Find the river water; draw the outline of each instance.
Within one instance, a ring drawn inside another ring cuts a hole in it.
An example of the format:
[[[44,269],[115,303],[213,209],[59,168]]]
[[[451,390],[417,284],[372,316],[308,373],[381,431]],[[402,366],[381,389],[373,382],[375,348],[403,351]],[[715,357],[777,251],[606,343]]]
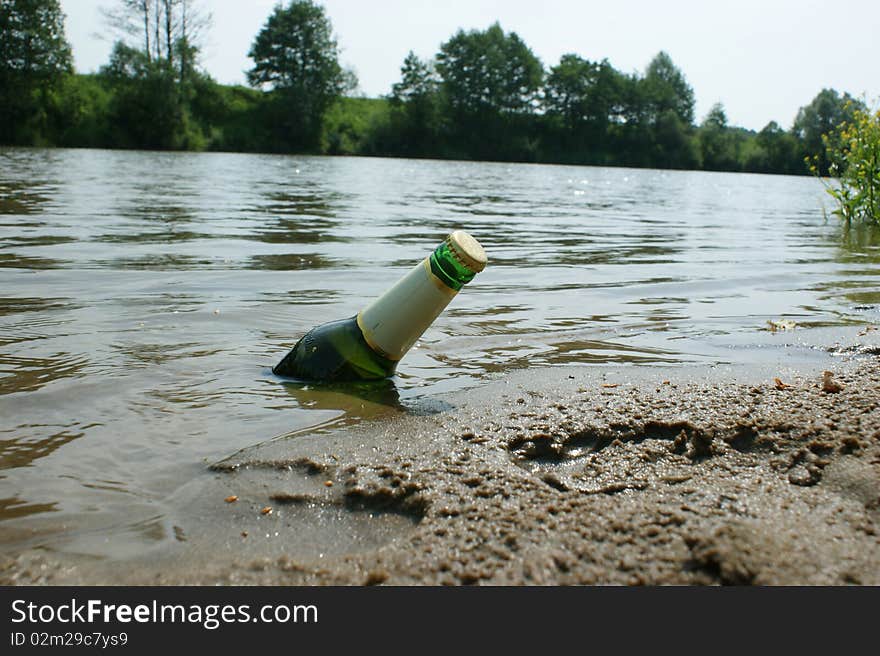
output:
[[[163,520],[167,495],[225,454],[269,439],[389,414],[436,410],[443,392],[476,387],[511,370],[553,364],[628,365],[741,363],[765,360],[783,345],[783,337],[767,330],[769,321],[795,321],[797,329],[878,322],[880,297],[880,250],[876,236],[844,236],[833,218],[824,219],[822,183],[815,178],[585,167],[353,158],[16,149],[0,151],[0,544],[44,547],[105,556],[125,555],[171,538]],[[473,233],[489,253],[489,265],[455,300],[402,362],[393,382],[368,388],[334,388],[281,381],[269,371],[303,332],[317,323],[353,315],[458,227]]]

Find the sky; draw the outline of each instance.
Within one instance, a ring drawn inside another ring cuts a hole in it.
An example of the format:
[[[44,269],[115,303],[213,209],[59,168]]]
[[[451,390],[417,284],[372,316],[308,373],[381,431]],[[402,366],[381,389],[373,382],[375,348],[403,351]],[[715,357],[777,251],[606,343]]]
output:
[[[819,91],[828,87],[873,101],[880,100],[880,0],[723,0],[603,0],[323,0],[341,50],[341,63],[357,72],[360,93],[372,97],[385,95],[399,78],[402,61],[410,49],[423,58],[431,58],[458,29],[484,29],[497,20],[506,32],[516,32],[548,69],[568,52],[596,62],[606,57],[615,68],[625,73],[642,72],[659,50],[667,51],[695,91],[697,122],[719,101],[724,107],[729,123],[758,131],[772,120],[789,129],[800,107],[809,103]],[[213,14],[212,26],[204,37],[201,65],[215,80],[227,84],[245,84],[245,71],[254,65],[246,54],[278,0],[196,0]],[[60,0],[78,72],[93,72],[108,61],[113,39],[98,36],[109,32],[99,8],[115,6],[120,0]]]

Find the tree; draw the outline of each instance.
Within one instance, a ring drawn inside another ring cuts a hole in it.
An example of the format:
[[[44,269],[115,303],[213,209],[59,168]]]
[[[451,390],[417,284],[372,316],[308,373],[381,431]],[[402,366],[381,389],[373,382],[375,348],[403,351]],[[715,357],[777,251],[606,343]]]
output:
[[[203,87],[207,77],[196,68],[200,41],[211,20],[211,14],[203,10],[198,0],[116,0],[116,4],[103,12],[110,27],[122,37],[114,45],[109,63],[101,69],[101,76],[113,91],[110,110],[112,128],[116,143],[130,147],[163,149],[200,148],[206,139],[191,116],[198,87]]]
[[[643,77],[637,73],[625,76],[618,74],[614,94],[615,102],[610,108],[609,134],[615,145],[617,162],[632,166],[644,166],[685,168],[696,165],[699,159],[697,147],[693,135],[694,95],[683,74],[674,64],[668,54],[661,51],[650,62]]]
[[[683,123],[677,112],[671,109],[667,109],[660,115],[652,129],[654,152],[652,156],[652,165],[664,168],[691,169],[695,168],[699,162],[699,148],[692,135],[693,131],[689,126]]]
[[[64,17],[58,0],[0,0],[0,143],[21,144],[30,143],[45,137],[48,126],[48,111],[53,99],[53,94],[64,78],[73,71],[71,49],[64,35]]]
[[[515,33],[506,34],[496,22],[485,31],[459,31],[442,45],[437,57],[437,69],[441,77],[441,88],[445,104],[444,112],[454,130],[453,138],[454,148],[461,156],[526,160],[535,158],[536,143],[533,117],[537,108],[543,77],[543,68],[539,60]]]
[[[699,138],[703,168],[709,170],[737,170],[739,167],[737,147],[737,141],[733,133],[729,128],[726,113],[721,103],[715,103],[704,119],[699,130]]]
[[[865,110],[864,104],[845,93],[841,96],[834,89],[823,89],[809,104],[799,109],[792,128],[792,134],[802,142],[807,157],[816,158],[814,163],[821,175],[827,175],[830,163],[823,140],[823,135],[834,135],[841,125],[852,120],[856,110]]]
[[[692,125],[694,120],[694,108],[695,102],[693,90],[687,82],[682,72],[676,67],[667,53],[660,51],[650,63],[642,81],[643,91],[648,104],[649,112],[649,122],[655,122],[666,110],[672,110],[684,125]]]
[[[544,104],[549,114],[563,116],[567,125],[572,128],[584,122],[599,127],[605,127],[610,121],[617,120],[625,103],[623,96],[624,76],[612,67],[607,59],[597,63],[591,62],[573,54],[567,54],[562,56],[558,65],[552,68],[545,84]]]
[[[402,105],[412,102],[417,102],[438,92],[439,82],[433,64],[422,60],[411,50],[404,60],[401,70],[401,80],[393,84],[390,100],[393,104]]]
[[[457,112],[465,114],[487,113],[496,114],[524,114],[534,110],[543,78],[543,69],[539,60],[515,33],[505,34],[499,24],[495,23],[486,30],[465,32],[461,30],[441,46],[437,66],[451,106]]]
[[[561,117],[565,125],[572,130],[587,123],[597,130],[603,130],[610,122],[619,120],[625,105],[624,93],[625,77],[611,66],[607,59],[597,63],[590,62],[574,54],[566,54],[561,57],[559,64],[551,68],[544,86],[544,105],[549,115]]]
[[[798,142],[792,134],[786,131],[775,121],[770,121],[755,137],[755,148],[746,162],[746,169],[753,172],[792,174],[804,173],[804,165],[798,154]]]
[[[716,102],[710,109],[703,121],[702,127],[720,130],[726,129],[728,125],[728,120],[722,103]]]
[[[551,68],[545,84],[544,102],[548,115],[559,117],[566,128],[573,131],[587,122],[593,113],[590,101],[590,92],[595,85],[598,71],[597,65],[574,54],[564,54],[557,65]]]
[[[398,138],[395,150],[407,155],[417,155],[436,154],[439,135],[442,128],[440,89],[440,82],[433,62],[423,61],[411,50],[404,60],[401,70],[401,79],[393,85],[389,100],[392,110],[391,121]]]
[[[593,86],[591,90],[588,113],[589,119],[601,124],[617,123],[621,121],[625,108],[625,92],[627,81],[626,76],[619,72],[609,63],[607,59],[603,59],[597,67]]]
[[[110,121],[113,131],[112,138],[116,146],[147,149],[176,149],[184,147],[185,121],[174,80],[165,67],[150,60],[145,52],[117,40],[114,46],[109,62],[100,70],[100,75],[112,91],[110,107]]]
[[[201,47],[202,37],[212,22],[212,15],[202,7],[198,0],[116,0],[116,5],[102,11],[109,25],[119,34],[126,45],[140,51],[148,62],[164,67],[165,72],[176,76],[180,84],[185,84],[195,73],[196,58]]]
[[[339,63],[339,49],[332,32],[332,26],[323,9],[309,0],[294,0],[285,7],[278,4],[253,43],[248,55],[254,62],[254,66],[247,74],[249,83],[254,87],[270,91],[272,95],[268,119],[274,122],[280,137],[289,148],[314,148],[318,144],[323,117],[330,106],[352,82],[352,72],[345,73]]]
[[[547,139],[554,139],[553,151],[559,155],[564,155],[566,161],[596,163],[604,161],[611,123],[620,122],[625,106],[627,81],[626,77],[613,68],[607,60],[595,63],[582,58],[575,54],[564,54],[557,65],[550,69],[544,87],[543,105],[547,115]]]

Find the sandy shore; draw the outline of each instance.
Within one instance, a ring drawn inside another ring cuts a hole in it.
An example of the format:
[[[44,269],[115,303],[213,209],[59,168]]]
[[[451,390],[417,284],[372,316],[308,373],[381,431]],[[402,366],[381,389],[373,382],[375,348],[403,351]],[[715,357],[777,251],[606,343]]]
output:
[[[625,368],[563,367],[516,373],[469,392],[454,394],[432,407],[346,428],[314,432],[259,444],[214,464],[172,498],[174,540],[148,554],[100,560],[34,549],[3,556],[0,583],[54,584],[880,584],[880,333],[853,330],[844,344],[831,347],[834,355],[802,367]]]

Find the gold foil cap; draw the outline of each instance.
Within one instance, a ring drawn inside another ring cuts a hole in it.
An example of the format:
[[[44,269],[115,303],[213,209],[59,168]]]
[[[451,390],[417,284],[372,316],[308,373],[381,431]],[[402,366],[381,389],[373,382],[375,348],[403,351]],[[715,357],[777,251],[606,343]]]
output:
[[[445,240],[449,247],[450,252],[454,255],[459,262],[475,273],[481,272],[485,267],[487,263],[487,256],[483,248],[476,239],[466,232],[461,230],[456,230],[449,235]]]

